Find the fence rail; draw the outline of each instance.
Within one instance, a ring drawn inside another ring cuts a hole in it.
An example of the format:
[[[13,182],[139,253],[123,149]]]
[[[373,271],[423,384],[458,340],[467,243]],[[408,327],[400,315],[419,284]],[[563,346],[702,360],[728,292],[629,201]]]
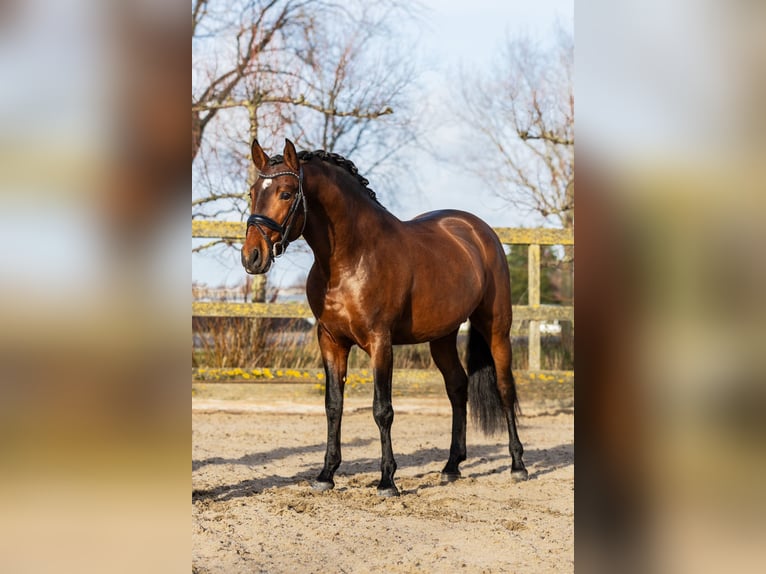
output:
[[[540,228],[494,228],[502,243],[506,244],[569,245],[574,245],[574,238],[571,230]],[[200,220],[192,220],[192,238],[215,238],[228,239],[234,241],[244,241],[247,223],[242,222]]]
[[[540,322],[557,320],[574,321],[574,306],[540,305],[540,245],[575,245],[572,230],[537,228],[494,228],[503,244],[529,245],[528,260],[528,306],[513,306],[514,322],[524,321],[529,323],[529,370],[518,372],[522,380],[555,380],[562,382],[573,380],[573,371],[541,371]],[[258,303],[208,302],[194,301],[192,305],[192,315],[200,317],[309,318],[314,317],[306,303]],[[311,370],[303,372],[287,369],[225,369],[195,369],[192,375],[196,378],[213,380],[232,376],[259,381],[268,381],[274,379],[274,373],[279,373],[277,379],[298,382],[315,382],[318,375]],[[192,220],[192,238],[215,238],[239,242],[245,239],[246,226],[245,222],[234,222],[199,220]],[[412,371],[412,376],[421,376]],[[265,372],[270,376],[259,376]]]

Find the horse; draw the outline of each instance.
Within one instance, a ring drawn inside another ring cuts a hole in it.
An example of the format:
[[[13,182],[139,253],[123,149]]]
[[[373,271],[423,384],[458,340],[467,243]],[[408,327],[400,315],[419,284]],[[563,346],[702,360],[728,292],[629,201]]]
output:
[[[240,262],[249,274],[264,274],[291,243],[302,235],[315,256],[306,284],[307,301],[316,319],[318,341],[325,372],[325,407],[327,422],[327,441],[324,466],[311,486],[316,492],[335,488],[334,475],[341,462],[341,424],[348,357],[353,344],[364,350],[371,359],[374,382],[373,415],[381,435],[381,478],[376,490],[381,497],[399,496],[394,477],[396,466],[390,435],[394,414],[392,403],[393,346],[428,342],[433,361],[443,377],[452,411],[450,456],[440,475],[443,484],[460,478],[459,464],[466,460],[466,423],[468,403],[476,426],[489,435],[508,427],[512,482],[528,478],[516,425],[519,406],[512,369],[510,277],[504,250],[494,230],[475,215],[453,209],[427,212],[409,221],[401,221],[382,206],[353,163],[342,156],[321,150],[296,152],[294,144],[286,138],[283,154],[269,158],[255,139],[250,150],[259,177],[250,189],[250,214]],[[470,320],[466,373],[457,351],[458,330],[466,320]]]

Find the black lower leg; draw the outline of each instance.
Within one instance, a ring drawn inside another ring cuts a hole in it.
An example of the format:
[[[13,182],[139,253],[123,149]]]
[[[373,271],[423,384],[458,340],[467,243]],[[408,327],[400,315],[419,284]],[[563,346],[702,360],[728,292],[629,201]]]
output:
[[[393,408],[390,402],[387,403],[375,401],[373,408],[374,417],[380,431],[381,447],[382,456],[381,459],[381,478],[378,488],[379,494],[386,496],[394,496],[399,494],[394,482],[394,476],[397,466],[393,454],[390,432],[394,416]]]
[[[397,466],[393,454],[390,431],[393,422],[394,414],[391,397],[392,383],[393,352],[390,344],[381,346],[373,358],[375,364],[374,373],[374,384],[373,415],[380,432],[381,448],[382,455],[381,460],[381,478],[378,488],[378,494],[382,496],[397,496],[399,492],[394,482],[394,476]]]
[[[311,486],[316,490],[328,490],[334,488],[334,474],[341,462],[341,424],[343,409],[343,398],[348,351],[350,347],[340,344],[320,327],[319,332],[319,342],[323,355],[326,376],[325,407],[327,422],[327,445],[323,468],[316,480]]]
[[[430,342],[431,354],[437,367],[443,376],[452,411],[452,424],[451,441],[449,458],[442,472],[442,482],[450,482],[460,478],[459,464],[466,459],[466,438],[467,390],[468,380],[459,358],[456,345],[457,330],[446,337]]]
[[[463,393],[456,391],[448,392],[452,409],[452,426],[450,451],[449,458],[442,472],[442,480],[450,482],[460,477],[459,464],[466,460],[466,420],[467,416],[465,387],[462,386]]]
[[[334,474],[341,462],[341,426],[343,406],[343,381],[338,382],[327,380],[325,406],[327,421],[327,445],[323,468],[313,486],[317,490],[327,490],[334,487]]]
[[[528,476],[528,472],[522,460],[523,452],[523,447],[518,435],[514,412],[511,408],[506,414],[509,433],[509,451],[512,458],[512,465],[511,472],[513,480],[525,480]]]

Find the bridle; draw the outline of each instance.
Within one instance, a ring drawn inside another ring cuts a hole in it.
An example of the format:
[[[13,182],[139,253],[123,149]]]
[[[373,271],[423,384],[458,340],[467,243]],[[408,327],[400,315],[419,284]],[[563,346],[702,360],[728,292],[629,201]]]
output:
[[[290,242],[289,236],[297,216],[299,202],[303,205],[304,218],[300,236],[305,229],[307,216],[306,198],[303,189],[303,168],[301,165],[298,173],[291,171],[285,171],[269,174],[258,173],[258,178],[269,179],[289,175],[298,178],[298,190],[282,224],[267,216],[259,214],[251,214],[247,221],[247,229],[253,226],[259,231],[269,247],[269,255],[272,260],[284,254]],[[271,241],[263,227],[276,231],[280,237],[275,243]]]

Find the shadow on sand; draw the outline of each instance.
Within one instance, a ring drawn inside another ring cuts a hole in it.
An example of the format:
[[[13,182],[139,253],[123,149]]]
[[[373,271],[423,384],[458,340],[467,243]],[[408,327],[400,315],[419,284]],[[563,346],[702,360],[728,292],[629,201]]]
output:
[[[194,489],[192,493],[193,502],[208,500],[223,501],[254,495],[273,487],[284,487],[315,479],[321,467],[321,459],[317,457],[316,465],[310,469],[289,476],[271,475],[245,480],[232,485],[223,485],[203,490]],[[461,466],[462,476],[476,478],[506,472],[510,475],[511,461],[506,447],[502,445],[468,445],[469,458]],[[549,449],[532,449],[525,451],[524,460],[530,472],[529,479],[534,480],[559,469],[574,464],[574,445],[568,442]],[[236,459],[228,459],[216,457],[192,462],[193,470],[214,464],[269,465],[292,455],[324,453],[325,443],[295,447],[281,447],[265,452],[248,454]],[[396,455],[398,468],[415,467],[438,461],[446,461],[450,452],[446,449],[432,447],[417,450],[411,453]],[[344,461],[337,476],[352,476],[358,474],[379,472],[380,458],[363,458]],[[367,446],[378,440],[358,438],[343,444],[344,447]],[[489,470],[473,473],[471,469],[483,464],[494,462],[502,463]],[[422,473],[415,476],[421,478],[431,473]]]

